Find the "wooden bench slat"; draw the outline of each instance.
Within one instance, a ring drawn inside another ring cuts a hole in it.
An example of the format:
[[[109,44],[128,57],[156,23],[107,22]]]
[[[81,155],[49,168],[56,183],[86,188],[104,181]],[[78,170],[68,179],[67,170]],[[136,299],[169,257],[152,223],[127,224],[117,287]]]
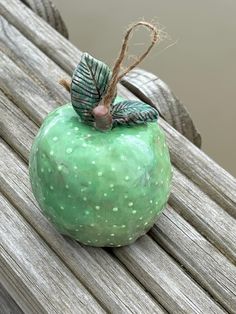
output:
[[[166,209],[149,233],[153,238],[159,244],[177,260],[198,282],[208,292],[231,313],[236,312],[236,269],[235,264],[232,263],[189,224],[170,206],[168,205]]]
[[[3,314],[24,314],[20,308],[12,298],[6,290],[2,285],[0,282],[0,313]]]
[[[65,266],[57,256],[46,245],[39,236],[2,194],[0,194],[0,201],[1,211],[0,220],[1,226],[0,230],[1,246],[0,261],[1,265],[0,270],[0,274],[1,282],[11,288],[10,293],[24,311],[32,313],[69,313],[78,311],[81,313],[88,313],[88,308],[90,312],[101,313],[106,313],[91,295]]]
[[[5,143],[0,140],[0,154],[2,157],[0,164],[1,171],[0,176],[0,189],[8,198],[11,202],[40,235],[52,248],[60,257],[63,261],[79,279],[93,294],[109,312],[126,313],[147,313],[151,310],[152,313],[164,314],[165,312],[162,307],[147,294],[144,290],[121,265],[118,261],[116,261],[104,250],[99,248],[91,250],[75,241],[65,238],[58,233],[47,219],[42,214],[36,203],[31,191],[28,174],[28,170],[25,164]],[[99,262],[94,259],[95,254]]]
[[[169,259],[165,251],[158,246],[151,238],[146,235],[142,237],[132,245],[119,248],[113,250],[114,254],[126,265],[130,272],[134,274],[144,286],[156,296],[167,310],[172,313],[213,313],[224,312],[224,311],[216,307],[214,303],[207,299],[203,292],[202,288],[195,283],[189,276],[184,273],[182,268],[173,260]]]
[[[235,220],[226,212],[222,209],[186,177],[179,172],[176,168],[174,168],[173,187],[174,194],[171,194],[170,202],[175,202],[176,199],[179,199],[182,205],[180,213],[182,215],[192,224],[198,229],[216,246],[221,250],[227,253],[231,258],[235,259],[236,245],[234,238],[234,227],[231,232],[228,227],[235,225]],[[13,62],[5,55],[0,51],[0,60],[1,65],[0,74],[2,89],[6,95],[10,95],[13,100],[26,114],[30,114],[30,118],[40,125],[47,113],[57,107],[58,101],[48,95],[44,95],[42,90],[38,86],[38,94],[31,95],[25,91],[26,86],[35,86],[34,89],[37,87],[36,83],[27,75]],[[11,73],[15,73],[15,79],[14,84],[12,84]],[[6,125],[8,121],[4,120],[1,122]],[[55,82],[54,90],[57,88],[57,83]],[[203,197],[201,201],[199,198],[199,194]],[[207,210],[203,210],[207,205]],[[191,207],[191,213],[189,210]],[[199,217],[201,213],[201,219]],[[215,214],[216,212],[220,215]]]
[[[202,234],[210,240],[214,245],[236,263],[236,243],[235,239],[236,231],[236,220],[203,192],[196,184],[192,182],[184,175],[176,169],[174,173],[172,192],[169,201],[170,205],[198,230]]]
[[[149,290],[161,303],[164,300],[166,295],[169,294],[168,310],[173,309],[173,307],[190,309],[188,304],[182,300],[183,296],[179,296],[180,292],[184,294],[184,289],[193,289],[193,290],[189,297],[194,305],[198,304],[198,300],[195,299],[195,295],[199,295],[198,288],[194,282],[188,279],[180,267],[176,266],[172,275],[168,274],[163,267],[163,263],[158,264],[158,260],[154,269],[151,268],[152,276],[149,275],[147,280],[143,282],[141,281],[148,291]],[[28,175],[26,170],[22,173],[23,164],[19,160],[9,163],[12,158],[13,160],[13,154],[3,149],[2,148],[1,153],[2,156],[8,156],[8,164],[2,165],[3,171],[2,178],[3,182],[4,192],[11,200],[15,205],[24,202],[21,207],[27,209],[28,205],[31,210],[31,214],[29,220],[31,216],[32,224],[36,224],[37,228],[41,228],[35,217],[32,217],[32,209],[33,197],[30,191],[30,187],[28,181]],[[163,288],[162,285],[162,281],[157,277],[155,272],[159,267],[161,273],[168,278],[174,276],[178,276],[179,280],[176,282],[176,286],[174,287],[167,285]],[[164,266],[167,265],[167,267],[172,269],[173,267],[171,259],[166,255],[164,256],[165,261]],[[126,260],[134,253],[125,254],[125,252],[122,262],[127,266]],[[134,268],[141,267],[142,261],[137,259],[133,266]],[[204,299],[204,304],[209,304],[213,301],[205,300],[206,296],[204,295],[200,297]],[[138,280],[141,280],[139,272],[134,274]],[[24,182],[23,187],[17,189],[17,185]],[[87,248],[91,253],[96,254],[94,249]],[[156,278],[157,282],[155,284],[149,285]],[[193,306],[190,310],[194,312],[197,309]],[[156,256],[160,253],[158,248],[155,252]],[[27,186],[27,190],[23,192],[21,189]],[[45,232],[38,229],[41,234],[45,234]],[[147,255],[145,260],[149,261],[149,255]],[[52,247],[54,247],[54,242],[58,243],[58,241],[53,241]],[[180,282],[185,284],[183,285],[178,286]],[[24,211],[24,216],[28,215]],[[145,266],[143,271],[146,273]],[[161,294],[162,289],[164,290],[163,294]],[[166,306],[165,301],[162,305]],[[16,191],[21,188],[20,192]],[[9,173],[8,169],[12,169]],[[16,173],[18,177],[14,177]],[[23,197],[27,194],[27,198]]]
[[[236,217],[236,179],[228,173],[192,144],[185,138],[161,119],[160,123],[166,132],[167,138],[171,153],[172,160],[178,168],[195,182],[208,194],[233,216]],[[62,68],[71,75],[81,55],[80,51],[45,22],[27,8],[18,0],[11,0],[11,2],[0,0],[0,12],[9,22],[15,26],[28,38],[43,51]],[[128,90],[119,86],[118,92],[127,98],[134,97]]]

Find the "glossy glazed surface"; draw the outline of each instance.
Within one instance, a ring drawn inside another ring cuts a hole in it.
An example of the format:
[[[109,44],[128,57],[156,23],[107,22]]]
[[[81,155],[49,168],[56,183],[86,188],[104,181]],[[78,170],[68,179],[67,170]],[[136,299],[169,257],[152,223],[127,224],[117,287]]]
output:
[[[87,245],[100,246],[120,246],[130,244],[150,229],[166,204],[170,191],[172,173],[168,149],[165,143],[165,135],[156,122],[152,122],[145,125],[139,125],[130,127],[124,126],[119,126],[106,133],[99,132],[92,127],[82,123],[70,104],[60,107],[48,115],[40,129],[31,149],[30,162],[30,179],[34,195],[44,213],[62,234],[65,234]]]

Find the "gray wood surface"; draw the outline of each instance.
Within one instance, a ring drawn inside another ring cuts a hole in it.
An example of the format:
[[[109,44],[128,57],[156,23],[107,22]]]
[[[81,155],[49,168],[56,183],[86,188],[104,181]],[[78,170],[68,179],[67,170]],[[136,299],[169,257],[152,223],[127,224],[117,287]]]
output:
[[[1,248],[0,261],[0,279],[11,295],[17,302],[25,313],[75,313],[79,310],[80,313],[88,313],[88,311],[96,313],[106,313],[92,296],[73,275],[57,256],[53,252],[19,213],[1,193],[0,198],[1,215],[0,218],[1,229],[0,227]]]
[[[0,90],[0,134],[16,153],[3,141],[0,145],[0,154],[2,158],[0,178],[0,189],[24,218],[38,233],[48,246],[52,248],[74,275],[74,280],[80,280],[103,306],[106,310],[117,313],[151,313],[165,313],[159,302],[169,313],[223,313],[224,309],[231,313],[236,313],[235,282],[235,226],[236,180],[160,118],[160,123],[166,132],[172,160],[176,167],[174,171],[173,190],[170,199],[170,205],[147,236],[143,237],[133,245],[108,251],[81,246],[76,242],[62,237],[41,214],[30,190],[26,165],[17,154],[21,156],[27,163],[30,147],[34,136],[45,115],[58,105],[68,101],[69,95],[58,84],[58,80],[62,77],[68,78],[80,57],[81,52],[26,8],[17,0],[8,1],[0,0],[0,13],[5,17],[0,19]],[[125,88],[119,85],[119,93],[127,98],[137,98]],[[7,206],[14,210],[8,202]]]
[[[198,185],[227,211],[236,218],[236,179],[227,172],[204,153],[192,144],[183,136],[174,130],[171,126],[161,119],[160,123],[166,132],[167,139],[171,154],[172,162],[193,181]],[[0,13],[13,25],[33,43],[37,46],[70,75],[71,75],[81,56],[81,52],[52,28],[48,27],[47,23],[34,14],[29,10],[18,0],[11,0],[11,2],[4,0],[0,0]],[[118,91],[124,97],[136,99],[128,90],[119,86]]]
[[[22,310],[19,307],[6,290],[2,285],[0,282],[0,313],[3,314],[23,314]]]

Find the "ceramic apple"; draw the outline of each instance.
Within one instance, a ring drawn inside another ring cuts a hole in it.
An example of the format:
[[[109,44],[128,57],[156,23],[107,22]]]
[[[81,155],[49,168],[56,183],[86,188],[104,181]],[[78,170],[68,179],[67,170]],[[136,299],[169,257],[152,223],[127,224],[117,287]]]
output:
[[[125,100],[119,97],[114,97],[111,107],[112,125],[110,130],[102,132],[95,127],[92,111],[98,105],[106,92],[111,73],[110,69],[103,63],[84,53],[72,77],[71,92],[72,103],[62,106],[49,114],[44,121],[34,141],[30,156],[30,177],[33,193],[43,212],[61,233],[79,241],[83,244],[102,247],[107,246],[122,246],[132,243],[151,228],[164,208],[169,196],[172,174],[168,148],[165,142],[165,135],[157,123],[158,112],[150,106],[142,102]]]

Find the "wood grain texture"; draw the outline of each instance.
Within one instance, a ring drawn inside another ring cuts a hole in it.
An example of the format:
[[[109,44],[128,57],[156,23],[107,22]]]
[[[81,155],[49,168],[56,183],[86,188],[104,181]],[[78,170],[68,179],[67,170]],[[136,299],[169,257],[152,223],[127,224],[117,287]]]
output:
[[[160,123],[166,132],[167,139],[171,154],[172,162],[193,181],[198,185],[227,211],[236,218],[236,179],[228,173],[204,153],[192,144],[183,136],[177,132],[166,122],[160,119]],[[53,29],[47,26],[47,24],[23,5],[19,0],[11,0],[11,2],[4,0],[0,0],[0,14],[4,16],[13,25],[23,33],[26,37],[43,51],[63,69],[71,75],[81,56],[81,52]],[[119,85],[118,92],[121,96],[128,98],[137,99],[134,95],[124,88]]]
[[[2,285],[0,282],[0,313],[3,314],[24,314],[22,310],[20,308],[12,298]]]
[[[38,223],[38,218],[36,219],[32,215],[32,208],[35,208],[34,201],[30,188],[27,171],[22,172],[23,165],[10,151],[3,148],[0,152],[6,162],[2,165],[3,173],[1,179],[4,192],[8,197],[13,202],[15,206],[19,206],[21,204],[20,208],[25,208],[26,211],[29,206],[30,215],[25,211],[21,213],[30,220],[31,224],[37,228],[38,232],[45,237],[45,230],[41,231],[38,229],[42,227],[42,222]],[[159,281],[159,278],[155,279],[158,281],[155,285],[150,285],[150,278],[147,276],[146,282],[142,282],[146,289],[156,297],[159,302],[163,302],[164,297],[160,299],[158,296],[160,294],[155,294],[156,286],[159,286],[159,290],[163,289],[165,290],[165,294],[169,294],[169,298],[173,298],[169,302],[167,309],[172,309],[172,307],[177,307],[181,308],[182,306],[187,309],[186,305],[182,299],[182,297],[178,297],[178,299],[174,289],[183,290],[183,286],[178,287],[178,282],[171,290],[171,286],[166,285],[164,289]],[[185,282],[187,291],[191,285],[193,290],[198,289],[193,282],[186,282],[187,278],[180,267],[177,268],[177,275],[176,274],[176,269],[173,270],[173,274],[170,276],[165,272],[168,270],[163,269],[163,264],[157,264],[156,267],[160,267],[160,270],[163,274],[163,276],[171,277],[171,276],[180,276],[180,282]],[[98,254],[99,250],[92,248],[87,248],[91,255],[102,265],[102,254]],[[51,237],[46,237],[46,241],[50,241],[50,245],[55,249],[55,243],[59,243],[57,239],[56,241]],[[165,264],[167,268],[172,268],[171,260],[165,255]],[[126,259],[130,256],[125,253],[122,261],[127,267]],[[141,268],[142,262],[138,258],[133,267],[138,264]],[[135,273],[136,278],[140,281],[140,277],[139,273]],[[198,274],[200,278],[206,274],[199,272]],[[150,255],[146,255],[147,262],[149,259],[151,265]],[[211,290],[214,292],[216,288],[213,285]],[[198,304],[198,300],[194,299],[193,303]],[[152,270],[154,274],[152,274],[154,281],[155,275],[156,277],[154,270]],[[223,283],[220,291],[224,292]],[[195,298],[195,292],[193,292],[192,298]],[[159,255],[159,251],[154,253]],[[22,197],[24,201],[22,205]],[[167,305],[162,303],[164,307]],[[27,189],[23,191],[24,190],[27,185]],[[25,199],[24,195],[28,197]],[[41,219],[47,220],[42,217]],[[224,275],[227,277],[227,273]],[[178,303],[179,301],[179,305],[175,305]],[[66,261],[68,264],[67,258]],[[9,169],[11,169],[9,173]],[[73,269],[74,273],[75,269]]]
[[[1,241],[0,262],[0,277],[3,284],[20,306],[25,313],[75,313],[79,310],[80,313],[86,313],[90,312],[101,313],[106,313],[91,295],[65,266],[57,256],[53,252],[42,240],[39,236],[2,194],[0,197],[0,202],[1,210],[0,221],[1,225],[0,232]]]
[[[42,214],[36,203],[31,191],[28,174],[28,170],[25,164],[5,143],[0,141],[0,154],[2,157],[0,164],[1,171],[0,178],[0,189],[18,210],[40,235],[53,249],[70,269],[101,303],[109,312],[122,313],[149,313],[150,309],[154,313],[164,314],[165,312],[160,305],[149,296],[143,289],[121,265],[118,261],[112,259],[108,253],[102,249],[90,249],[59,234],[50,223]]]
[[[150,236],[167,251],[192,275],[204,289],[208,292],[231,313],[236,312],[236,269],[235,264],[231,263],[223,254],[210,243],[194,228],[183,219],[169,204],[161,217],[158,220],[149,233]]]
[[[168,258],[166,252],[162,249],[146,235],[139,239],[132,245],[119,248],[113,250],[114,254],[122,261],[133,275],[139,278],[141,282],[155,297],[159,299],[161,303],[170,313],[212,313],[225,312],[219,308],[217,308],[213,302],[209,302],[204,295],[202,288],[196,285],[188,275],[183,276],[183,270],[175,261]]]

